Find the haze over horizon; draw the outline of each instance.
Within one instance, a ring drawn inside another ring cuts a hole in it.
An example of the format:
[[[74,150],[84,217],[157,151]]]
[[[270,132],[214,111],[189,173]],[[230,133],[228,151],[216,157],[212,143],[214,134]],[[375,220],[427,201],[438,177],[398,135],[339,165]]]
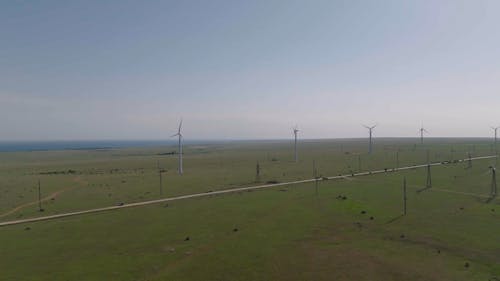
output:
[[[490,126],[500,126],[500,22],[498,1],[173,1],[85,1],[1,2],[0,10],[0,141],[29,140],[167,139],[176,132],[180,117],[184,120],[183,133],[186,139],[284,139],[292,137],[291,127],[298,124],[301,138],[355,138],[368,136],[362,125],[378,124],[373,137],[418,137],[418,129],[423,125],[430,133],[427,137],[492,137]]]

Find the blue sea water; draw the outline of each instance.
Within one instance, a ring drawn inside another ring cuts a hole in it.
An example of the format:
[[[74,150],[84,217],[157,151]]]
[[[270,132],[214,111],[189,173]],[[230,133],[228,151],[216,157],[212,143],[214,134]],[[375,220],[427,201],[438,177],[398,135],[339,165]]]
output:
[[[0,152],[29,151],[67,150],[80,150],[103,149],[133,147],[157,146],[172,145],[177,143],[173,140],[162,141],[148,140],[141,141],[137,140],[132,141],[130,140],[105,140],[101,141],[95,140],[97,141],[8,141],[0,142]]]
[[[83,150],[106,149],[120,148],[137,147],[156,147],[161,146],[178,145],[178,140],[174,138],[169,140],[91,140],[79,141],[75,140],[69,141],[0,141],[0,152],[33,151],[73,150]],[[183,140],[184,145],[206,145],[237,142],[247,142],[250,140],[220,140],[212,139],[206,140],[202,139],[188,140]],[[282,141],[280,140],[251,140],[250,142],[262,141],[271,142]]]

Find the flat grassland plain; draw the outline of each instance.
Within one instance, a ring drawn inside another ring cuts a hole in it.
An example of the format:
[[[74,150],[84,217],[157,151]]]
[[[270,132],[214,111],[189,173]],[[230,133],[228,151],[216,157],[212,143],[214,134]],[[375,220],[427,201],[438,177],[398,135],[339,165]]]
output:
[[[453,163],[457,159],[496,154],[490,139],[429,139],[421,146],[418,139],[376,139],[373,153],[368,156],[366,139],[301,141],[299,145],[299,163],[293,162],[293,143],[289,141],[230,142],[217,144],[185,146],[184,176],[177,175],[176,147],[18,152],[0,152],[0,222],[55,214],[231,188],[313,178],[313,159],[320,176],[330,176],[427,163],[427,150],[431,162],[453,162],[431,168],[432,188],[419,192],[426,184],[426,168],[422,168],[319,182],[316,193],[315,182],[196,198],[45,221],[0,227],[0,280],[331,280],[500,280],[500,199],[489,200],[491,181],[490,166],[495,165],[496,159],[474,160],[470,169],[467,162]],[[402,183],[405,176],[407,180],[407,216],[402,216]],[[41,183],[43,212],[38,211],[38,179]],[[161,195],[158,167],[163,170]],[[260,178],[256,179],[256,162],[261,168]]]

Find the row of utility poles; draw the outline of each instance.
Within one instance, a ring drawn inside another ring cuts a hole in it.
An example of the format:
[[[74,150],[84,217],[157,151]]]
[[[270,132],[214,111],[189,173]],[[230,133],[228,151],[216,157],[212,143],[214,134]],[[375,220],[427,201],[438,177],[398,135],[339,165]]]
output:
[[[426,184],[425,188],[417,191],[418,192],[423,191],[432,187],[431,167],[429,151],[428,148],[426,152],[427,163],[426,172],[427,170]],[[496,170],[496,167],[490,166],[492,174],[491,185],[491,189],[490,193],[492,199],[497,195]],[[157,161],[157,167],[159,178],[159,190],[160,196],[163,196],[163,175],[166,171],[160,167],[159,161]],[[315,160],[313,160],[312,167],[313,175],[315,186],[315,194],[318,195],[318,182],[320,178],[318,175],[318,173]],[[403,214],[406,215],[407,211],[406,178],[404,178],[403,183]],[[41,183],[38,179],[38,208],[41,213],[45,210],[42,207]],[[256,172],[255,181],[260,183],[261,175],[261,168],[259,162],[257,162],[256,167]],[[469,151],[466,169],[472,168],[472,157]],[[399,168],[399,149],[396,153],[396,168]],[[361,171],[361,156],[362,155],[358,154],[358,170]],[[497,157],[496,161],[498,161],[498,152],[496,149]],[[452,148],[452,156],[454,150]]]

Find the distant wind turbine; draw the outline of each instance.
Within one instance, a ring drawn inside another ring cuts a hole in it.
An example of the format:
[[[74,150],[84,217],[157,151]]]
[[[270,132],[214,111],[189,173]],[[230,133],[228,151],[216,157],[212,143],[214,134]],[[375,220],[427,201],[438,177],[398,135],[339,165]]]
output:
[[[421,144],[423,144],[424,138],[424,133],[428,133],[428,132],[423,126],[422,124],[422,127],[419,129],[420,133],[420,140]]]
[[[494,138],[495,152],[497,149],[497,133],[499,128],[500,130],[500,127],[493,127],[493,126],[490,128],[494,130]]]
[[[371,127],[366,125],[362,125],[369,130],[369,154],[373,153],[372,152],[372,136],[373,130],[378,124],[372,126]]]
[[[299,130],[298,131],[298,127],[297,125],[293,128],[294,140],[294,156],[295,162],[298,162],[298,158],[297,143],[297,138]]]
[[[182,175],[183,173],[183,155],[182,138],[183,136],[181,132],[182,124],[182,119],[181,119],[179,124],[178,131],[177,133],[171,136],[172,137],[178,136],[179,155],[178,158],[179,164],[178,171],[179,175]]]

